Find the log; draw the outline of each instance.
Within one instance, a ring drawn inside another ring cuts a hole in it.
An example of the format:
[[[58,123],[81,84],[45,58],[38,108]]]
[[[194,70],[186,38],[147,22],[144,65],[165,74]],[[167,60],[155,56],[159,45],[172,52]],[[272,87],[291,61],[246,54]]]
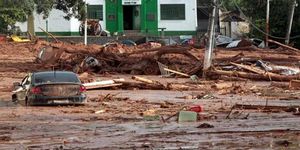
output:
[[[247,70],[261,75],[267,77],[271,78],[269,79],[271,80],[275,78],[276,79],[274,80],[279,79],[286,77],[290,77],[292,76],[280,75],[275,73],[269,72],[267,72],[256,67],[245,65],[238,64],[234,63],[230,63],[236,66],[240,67]],[[294,78],[289,79],[291,80]]]
[[[183,48],[179,49],[165,49],[158,51],[155,55],[154,57],[157,61],[160,57],[161,58],[162,55],[171,54],[179,54],[184,55],[186,56],[192,60],[198,62],[196,61],[200,61],[199,58],[198,58],[189,52],[187,51],[191,49],[189,48],[181,49]]]
[[[211,74],[214,75],[220,75],[235,76],[249,79],[258,80],[276,81],[288,81],[296,79],[300,79],[300,76],[298,75],[288,76],[284,75],[268,76],[268,74],[262,74],[264,75],[259,74],[247,73],[248,72],[234,71],[227,71],[215,69],[208,72]]]
[[[86,88],[87,90],[96,89],[102,88],[111,87],[121,86],[123,84],[119,83],[116,83],[116,81],[126,81],[123,79],[117,79],[113,80],[109,80],[94,82],[89,83],[85,83],[83,84]]]
[[[183,73],[173,70],[166,68],[163,69],[166,71],[168,71],[182,76],[189,77],[191,77],[187,74]]]
[[[152,84],[157,85],[164,86],[164,85],[157,81],[155,81],[148,79],[137,76],[133,76],[132,79],[138,81],[149,84]]]
[[[235,63],[231,62],[232,63],[229,63],[233,65],[247,70],[258,74],[262,74],[269,73],[256,67],[245,65]]]
[[[154,52],[167,50],[165,51],[174,51],[172,50],[179,51],[184,51],[192,49],[190,48],[192,47],[188,47],[172,46],[164,46],[166,47],[152,48],[154,49],[139,50],[129,53],[128,54],[128,55],[132,55],[145,53]]]
[[[250,109],[261,110],[274,110],[289,111],[292,109],[299,108],[299,106],[271,106],[259,105],[255,105],[239,104],[235,104],[233,107],[236,109],[247,109],[252,110]]]
[[[116,83],[120,83],[123,85],[119,86],[125,89],[135,88],[142,89],[160,90],[167,90],[169,89],[165,89],[167,88],[161,85],[151,84],[140,83],[136,82],[120,81],[116,81]]]
[[[278,45],[291,50],[295,52],[300,52],[300,50],[296,48],[286,45],[276,41],[269,39],[268,41],[270,42]]]

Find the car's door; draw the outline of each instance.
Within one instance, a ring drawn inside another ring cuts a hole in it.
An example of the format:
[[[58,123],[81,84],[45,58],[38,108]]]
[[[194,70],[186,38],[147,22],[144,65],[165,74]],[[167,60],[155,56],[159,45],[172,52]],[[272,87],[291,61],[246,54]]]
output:
[[[29,75],[28,75],[22,80],[21,85],[21,89],[17,94],[18,100],[23,101],[25,101],[26,96],[27,92],[29,89],[31,82],[30,84],[30,79],[31,79]]]

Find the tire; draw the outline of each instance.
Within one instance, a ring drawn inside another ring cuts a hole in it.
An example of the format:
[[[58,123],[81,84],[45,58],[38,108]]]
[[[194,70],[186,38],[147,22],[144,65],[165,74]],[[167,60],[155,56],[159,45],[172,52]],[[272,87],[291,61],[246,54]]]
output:
[[[13,94],[12,97],[12,102],[16,103],[18,100],[16,94]]]

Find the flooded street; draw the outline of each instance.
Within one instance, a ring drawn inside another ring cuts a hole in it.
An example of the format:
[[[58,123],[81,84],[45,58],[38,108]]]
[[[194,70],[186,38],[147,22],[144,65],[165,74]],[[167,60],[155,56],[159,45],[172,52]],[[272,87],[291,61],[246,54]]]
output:
[[[218,98],[191,100],[183,100],[178,98],[197,91],[188,91],[184,92],[176,91],[158,91],[138,90],[134,91],[124,90],[97,90],[88,92],[89,99],[97,98],[99,95],[116,94],[118,98],[128,98],[131,100],[149,102],[153,105],[158,102],[168,101],[174,103],[179,103],[190,104],[188,103],[200,104],[204,107],[204,111],[199,115],[203,117],[200,121],[192,123],[177,123],[176,117],[164,123],[161,119],[150,121],[146,121],[138,112],[128,110],[124,107],[126,102],[113,102],[116,104],[114,109],[108,109],[103,113],[94,113],[104,108],[101,102],[90,101],[85,106],[69,106],[27,107],[14,104],[6,100],[2,99],[0,113],[0,130],[1,134],[0,139],[0,145],[1,149],[97,149],[238,149],[242,147],[245,149],[280,149],[284,148],[293,149],[299,149],[300,145],[300,132],[299,117],[287,112],[268,112],[253,110],[237,110],[230,119],[225,119],[230,111],[231,106],[240,101],[247,103],[252,103],[246,100],[251,98],[253,103],[265,103],[265,101],[253,96],[233,96],[213,95]],[[282,105],[281,101],[272,100],[268,105]],[[176,113],[176,109],[161,116],[166,117],[172,113]],[[211,128],[200,127],[204,123],[212,125]],[[141,106],[132,104],[130,107],[138,108]],[[293,101],[293,104],[297,103],[299,106],[299,101]],[[240,113],[240,116],[233,116]],[[167,107],[165,111],[170,111]],[[249,117],[245,117],[249,112]]]
[[[241,80],[243,81],[211,80],[200,80],[196,83],[191,83],[191,78],[163,78],[157,75],[145,75],[140,77],[156,81],[164,85],[171,83],[180,87],[184,84],[185,89],[179,88],[154,90],[141,87],[113,87],[87,91],[88,101],[85,105],[73,106],[26,106],[12,103],[12,86],[14,82],[20,82],[27,73],[35,71],[42,66],[36,64],[34,58],[35,54],[25,48],[20,56],[16,51],[7,51],[3,49],[0,58],[0,148],[4,150],[13,149],[111,149],[163,149],[167,150],[192,149],[293,149],[300,149],[300,128],[298,111],[300,104],[300,94],[298,90],[290,90],[287,83]],[[201,106],[202,110],[197,114],[196,122],[178,122],[178,112],[193,105]],[[94,75],[90,78],[95,81],[102,80],[121,79],[133,83],[132,75],[117,74],[113,75],[109,74]],[[155,116],[147,119],[147,113]],[[24,48],[20,44],[19,49]]]

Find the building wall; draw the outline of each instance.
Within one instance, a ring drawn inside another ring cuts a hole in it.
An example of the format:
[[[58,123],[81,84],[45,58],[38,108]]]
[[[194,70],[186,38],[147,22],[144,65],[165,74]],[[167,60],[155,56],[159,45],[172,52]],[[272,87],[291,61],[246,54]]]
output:
[[[142,0],[142,4],[140,6],[140,32],[150,35],[159,35],[159,31],[158,28],[166,28],[166,35],[185,35],[196,34],[197,20],[196,0]],[[103,5],[103,21],[100,21],[102,28],[112,33],[116,32],[120,33],[124,32],[123,17],[123,9],[122,0],[87,0],[87,3],[91,5]],[[71,18],[70,20],[66,20],[62,17],[66,15],[62,11],[58,10],[51,10],[48,20],[48,31],[56,35],[79,35],[79,27],[81,22],[75,18]],[[184,20],[161,20],[160,15],[160,4],[185,4],[185,9],[186,11]],[[37,33],[37,35],[46,35],[38,28],[41,27],[46,30],[46,20],[44,20],[42,15],[34,14],[35,18],[35,30]],[[23,23],[17,23],[18,26],[20,26],[23,32],[27,32],[27,22]],[[112,15],[115,18],[111,18]]]
[[[71,32],[70,21],[63,18],[64,14],[62,11],[58,10],[53,10],[49,13],[48,24],[48,31],[50,32],[61,33],[66,32]],[[40,28],[43,28],[45,31],[46,29],[46,19],[43,19],[43,15],[40,15],[34,12],[35,33],[36,32],[40,33],[43,32]],[[23,22],[25,23],[17,23],[16,26],[19,26],[22,32],[27,32],[27,22]]]
[[[197,22],[197,1],[195,0],[158,0],[158,28],[166,28],[166,31],[169,32],[178,32],[187,31],[186,33],[196,32]],[[185,20],[161,20],[160,5],[162,4],[185,4],[185,9],[186,11],[185,16]]]
[[[228,36],[234,39],[239,39],[245,35],[246,34],[250,32],[250,27],[249,23],[245,22],[220,22],[221,28],[222,29],[221,32],[222,35]]]
[[[50,32],[54,34],[55,35],[79,35],[79,27],[81,22],[77,19],[73,17],[69,20],[64,19],[65,14],[64,12],[59,10],[53,9],[50,13],[48,19],[48,32]],[[45,35],[41,29],[40,28],[40,27],[46,30],[46,21],[47,20],[43,19],[43,15],[40,15],[34,12],[35,21],[35,31],[37,35]],[[87,3],[93,5],[103,5],[103,15],[105,16],[105,6],[105,0],[87,0]],[[27,22],[22,23],[18,22],[15,26],[19,26],[22,32],[27,32]],[[103,21],[99,21],[103,29],[106,29],[105,21],[105,17],[104,17]]]

